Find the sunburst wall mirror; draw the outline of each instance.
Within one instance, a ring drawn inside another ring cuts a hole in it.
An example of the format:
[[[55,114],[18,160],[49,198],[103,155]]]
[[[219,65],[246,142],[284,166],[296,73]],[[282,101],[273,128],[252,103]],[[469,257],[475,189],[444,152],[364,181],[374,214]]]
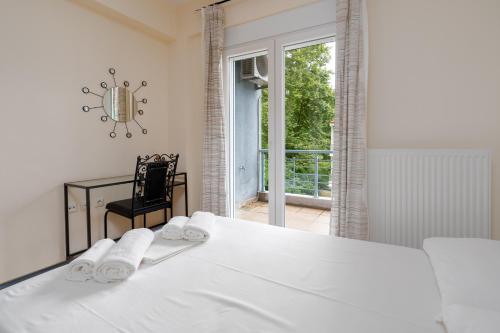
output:
[[[129,88],[130,85],[128,81],[124,81],[122,86],[118,86],[116,79],[116,71],[113,67],[107,71],[111,75],[114,85],[108,88],[108,84],[104,81],[99,84],[103,90],[102,94],[92,91],[87,87],[82,88],[82,93],[98,96],[101,100],[100,105],[94,106],[90,106],[86,105],[82,107],[83,112],[88,112],[94,109],[100,109],[104,112],[101,117],[101,121],[106,122],[110,119],[114,123],[113,128],[109,135],[112,139],[117,136],[117,124],[123,124],[125,129],[125,137],[130,138],[133,136],[129,129],[128,123],[134,122],[140,127],[142,134],[147,134],[147,130],[137,121],[137,116],[141,116],[145,113],[141,106],[148,103],[146,98],[137,99],[136,93],[142,88],[147,86],[147,82],[143,81],[135,90],[131,91]]]

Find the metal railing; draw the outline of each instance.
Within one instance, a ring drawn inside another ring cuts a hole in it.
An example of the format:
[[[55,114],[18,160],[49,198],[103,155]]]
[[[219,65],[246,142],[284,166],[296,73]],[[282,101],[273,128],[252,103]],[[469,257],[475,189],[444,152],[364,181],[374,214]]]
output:
[[[299,194],[313,196],[314,198],[325,197],[331,197],[331,186],[332,150],[285,150],[285,192],[288,194]],[[269,152],[268,149],[259,149],[259,191],[263,192],[268,190],[268,156]]]

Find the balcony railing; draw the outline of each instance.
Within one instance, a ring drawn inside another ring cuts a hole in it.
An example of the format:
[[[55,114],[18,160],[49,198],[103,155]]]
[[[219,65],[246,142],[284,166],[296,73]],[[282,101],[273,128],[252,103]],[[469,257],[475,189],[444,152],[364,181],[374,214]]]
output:
[[[329,150],[285,150],[285,192],[288,194],[299,194],[313,196],[314,198],[325,197],[331,197],[331,179],[332,157],[333,151]],[[263,192],[268,190],[268,149],[259,149],[259,191]]]

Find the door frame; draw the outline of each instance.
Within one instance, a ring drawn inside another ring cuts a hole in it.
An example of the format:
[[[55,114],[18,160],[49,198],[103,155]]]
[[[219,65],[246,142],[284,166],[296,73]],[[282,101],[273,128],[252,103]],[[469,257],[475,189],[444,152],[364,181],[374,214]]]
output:
[[[223,53],[224,90],[225,108],[225,116],[227,120],[226,131],[226,143],[228,148],[226,156],[228,169],[229,209],[229,216],[234,219],[235,209],[234,204],[235,182],[235,166],[234,162],[235,158],[234,143],[235,136],[234,129],[234,97],[234,62],[251,56],[255,56],[264,54],[268,54],[268,67],[269,117],[268,122],[270,123],[268,137],[269,154],[268,163],[269,167],[268,172],[269,178],[268,213],[269,219],[268,223],[273,225],[276,224],[276,204],[274,195],[276,186],[276,179],[275,175],[276,171],[275,158],[270,158],[276,154],[276,147],[274,139],[275,135],[274,133],[275,129],[272,125],[275,121],[274,99],[275,94],[274,69],[274,40],[269,39],[247,43],[233,47],[226,48]]]
[[[290,49],[303,47],[334,40],[335,38],[335,25],[334,23],[306,29],[276,37],[275,42],[275,89],[276,93],[275,98],[276,122],[274,125],[275,129],[275,142],[279,143],[276,148],[275,157],[276,163],[276,190],[275,192],[277,208],[275,213],[276,217],[276,225],[285,227],[286,223],[285,219],[286,215],[285,168],[286,160],[285,147],[286,137],[285,92],[285,52]]]
[[[224,91],[226,126],[226,143],[228,148],[226,156],[228,174],[229,204],[229,216],[234,219],[234,188],[235,182],[234,153],[234,114],[230,111],[234,110],[234,71],[234,66],[229,66],[235,61],[260,52],[267,51],[268,57],[269,121],[268,143],[269,147],[269,168],[268,172],[269,178],[268,204],[269,214],[269,224],[285,227],[285,207],[286,203],[285,192],[285,127],[285,68],[284,60],[285,52],[294,46],[301,47],[334,40],[336,31],[334,22],[321,25],[264,39],[228,47],[223,52]]]

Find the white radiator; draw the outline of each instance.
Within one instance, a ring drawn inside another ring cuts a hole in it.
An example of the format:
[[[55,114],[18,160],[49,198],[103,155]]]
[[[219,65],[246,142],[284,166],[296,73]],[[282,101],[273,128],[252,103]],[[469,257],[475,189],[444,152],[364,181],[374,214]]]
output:
[[[490,152],[482,150],[382,150],[374,149],[369,151],[368,165],[370,237],[373,241],[412,247],[421,248],[423,239],[436,236],[451,237],[469,237],[490,238],[490,194],[491,164]]]

